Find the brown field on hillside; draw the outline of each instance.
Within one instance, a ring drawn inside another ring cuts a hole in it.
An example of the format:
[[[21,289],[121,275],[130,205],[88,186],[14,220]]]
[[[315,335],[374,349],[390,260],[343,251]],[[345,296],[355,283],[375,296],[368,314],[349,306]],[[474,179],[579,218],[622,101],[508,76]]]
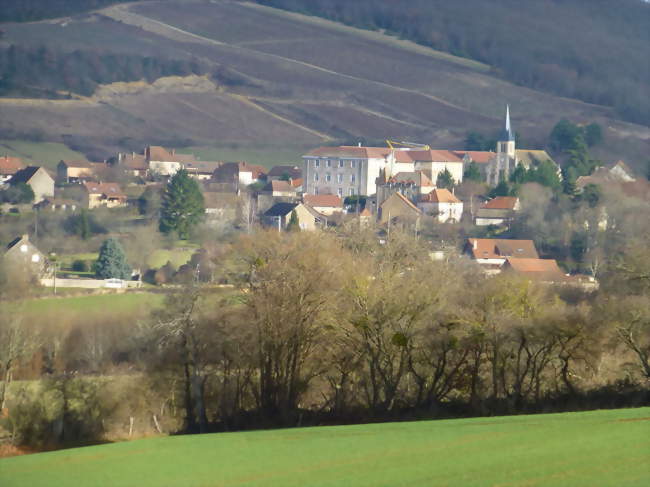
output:
[[[602,148],[599,154],[604,160],[625,158],[633,165],[642,163],[650,147],[647,128],[614,120],[611,110],[518,87],[489,74],[483,66],[418,46],[411,48],[393,38],[259,6],[232,1],[206,2],[153,2],[115,6],[100,12],[63,20],[3,25],[5,41],[38,45],[44,43],[67,50],[94,48],[104,51],[167,57],[173,59],[196,59],[217,73],[215,85],[192,90],[180,83],[165,91],[147,91],[127,94],[119,93],[86,102],[11,102],[0,99],[0,132],[27,133],[35,128],[44,132],[46,140],[63,141],[86,150],[98,146],[107,151],[139,147],[146,143],[210,146],[228,144],[311,146],[362,137],[370,139],[407,138],[440,147],[460,148],[468,129],[491,133],[500,128],[505,103],[510,103],[514,126],[530,147],[540,146],[554,124],[561,118],[602,124],[613,149]]]

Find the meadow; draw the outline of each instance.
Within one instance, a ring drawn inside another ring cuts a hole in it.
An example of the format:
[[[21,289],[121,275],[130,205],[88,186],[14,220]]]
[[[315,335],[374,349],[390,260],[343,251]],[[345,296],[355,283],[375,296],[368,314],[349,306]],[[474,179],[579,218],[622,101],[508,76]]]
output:
[[[57,485],[61,486],[284,486],[488,486],[640,486],[650,484],[650,442],[650,408],[572,413],[322,427],[186,436],[163,437],[22,456],[0,460],[0,482],[4,487]]]
[[[58,163],[62,160],[68,160],[85,161],[86,157],[82,153],[72,150],[62,143],[19,140],[0,140],[0,156],[8,155],[21,158],[26,164],[35,165],[40,165],[55,171]]]

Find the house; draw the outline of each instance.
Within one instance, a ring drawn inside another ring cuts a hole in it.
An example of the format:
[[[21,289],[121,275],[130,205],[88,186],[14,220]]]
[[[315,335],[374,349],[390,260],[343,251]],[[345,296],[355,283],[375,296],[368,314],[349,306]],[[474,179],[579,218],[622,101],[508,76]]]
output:
[[[453,151],[443,150],[402,150],[395,152],[395,159],[397,163],[409,163],[413,164],[413,171],[423,171],[435,187],[435,184],[439,174],[446,170],[450,172],[456,184],[461,183],[463,179],[464,165],[463,159],[457,155]]]
[[[257,205],[258,211],[264,212],[271,207],[274,203],[281,202],[293,202],[296,197],[296,192],[289,182],[282,180],[274,180],[267,183],[257,195]]]
[[[509,223],[514,217],[516,212],[520,210],[520,200],[516,197],[495,197],[482,205],[477,211],[474,223],[478,226],[499,225]]]
[[[290,182],[302,178],[302,170],[298,166],[282,165],[278,165],[270,169],[267,175],[267,179],[271,181],[278,180],[284,180]]]
[[[378,219],[381,224],[397,220],[406,223],[413,223],[418,224],[422,211],[418,208],[407,198],[399,192],[395,192],[379,206],[379,210]]]
[[[235,193],[229,193],[205,191],[203,193],[206,218],[208,221],[213,220],[224,220],[233,221],[237,218],[237,214],[239,202],[238,197]]]
[[[598,167],[590,176],[581,176],[577,178],[576,183],[577,189],[582,190],[586,186],[590,184],[600,185],[604,185],[612,183],[628,183],[636,181],[634,174],[627,165],[623,161],[619,160],[619,161],[609,166],[604,166]]]
[[[317,195],[305,194],[303,197],[303,202],[322,215],[330,216],[336,213],[343,213],[343,201],[338,195],[322,194]]]
[[[380,205],[391,195],[397,191],[413,202],[418,201],[422,195],[429,193],[436,187],[427,176],[424,171],[402,172],[398,173],[391,177],[387,177],[385,170],[382,170],[377,182],[377,192],[376,196],[377,202]]]
[[[18,171],[24,168],[24,164],[23,164],[21,159],[16,157],[11,157],[6,155],[1,157],[0,158],[0,185],[6,182]]]
[[[442,223],[449,222],[460,222],[463,212],[463,202],[448,190],[444,188],[437,188],[429,193],[421,196],[417,205],[423,212],[434,216],[438,222]]]
[[[27,234],[15,239],[9,243],[3,256],[4,260],[16,265],[20,269],[28,270],[38,276],[42,275],[47,270],[47,260],[44,254],[42,253],[31,243]]]
[[[24,183],[30,186],[34,193],[34,203],[38,203],[45,198],[54,196],[54,180],[50,175],[43,167],[35,166],[29,166],[19,170],[9,179],[8,183],[12,185],[20,183]]]
[[[464,248],[464,253],[474,260],[480,265],[489,273],[498,273],[508,257],[513,257],[523,259],[539,259],[533,240],[499,239],[468,238]]]
[[[192,162],[188,162],[184,164],[184,168],[190,176],[200,180],[207,180],[211,179],[214,172],[217,168],[221,166],[222,162],[208,161],[194,161]]]
[[[364,227],[369,225],[372,221],[373,217],[372,212],[366,207],[358,214],[359,222],[360,226]]]
[[[504,180],[508,180],[511,174],[520,163],[526,169],[545,161],[551,162],[556,168],[559,176],[561,174],[559,166],[545,151],[541,150],[516,149],[515,135],[510,120],[509,108],[507,105],[506,112],[505,126],[497,143],[496,154],[489,161],[485,167],[485,174],[487,183],[491,186],[497,186],[500,181]]]
[[[234,191],[239,191],[241,188],[266,179],[266,169],[262,166],[250,164],[242,161],[243,162],[227,162],[222,164],[214,170],[212,177],[211,182],[230,185]]]
[[[316,226],[319,221],[317,212],[303,203],[295,203],[281,202],[275,204],[262,214],[262,222],[266,227],[275,228],[279,230],[286,229],[291,217],[292,211],[296,213],[298,220],[299,229],[307,231],[315,230]]]
[[[149,164],[145,156],[145,155],[133,153],[118,153],[117,160],[117,164],[123,168],[125,173],[135,177],[140,177],[145,178],[148,174],[149,168]]]
[[[121,189],[117,183],[107,183],[85,182],[83,186],[87,194],[88,200],[88,208],[91,209],[103,206],[110,208],[126,206],[127,202],[127,196]]]
[[[567,280],[567,276],[561,270],[554,259],[525,258],[511,257],[507,257],[503,267],[503,272],[514,272],[518,274],[534,280],[538,280],[546,282],[562,282]]]
[[[303,192],[309,194],[335,194],[341,197],[360,195],[373,195],[376,191],[376,181],[380,174],[380,170],[385,169],[392,157],[392,152],[390,148],[352,146],[340,146],[338,147],[320,147],[309,152],[303,156]]]
[[[149,146],[145,148],[144,155],[149,167],[149,172],[163,176],[173,176],[176,172],[184,167],[188,163],[196,162],[195,156],[188,154],[177,154],[175,149],[168,150],[160,146]]]
[[[85,180],[89,180],[95,177],[95,167],[92,163],[85,161],[71,161],[61,160],[57,166],[57,182],[62,183],[74,183],[81,182]]]

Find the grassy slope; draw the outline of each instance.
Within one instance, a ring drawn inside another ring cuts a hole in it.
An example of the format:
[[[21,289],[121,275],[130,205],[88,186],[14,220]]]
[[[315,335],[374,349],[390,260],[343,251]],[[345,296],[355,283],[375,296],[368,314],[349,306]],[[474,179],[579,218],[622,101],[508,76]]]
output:
[[[127,486],[335,486],[448,486],[487,485],[622,486],[649,485],[650,477],[647,462],[650,455],[650,408],[561,414],[329,427],[159,438],[18,457],[0,460],[0,480],[3,486]]]
[[[135,313],[136,311],[147,310],[161,304],[164,298],[164,294],[148,293],[144,292],[140,293],[131,292],[122,294],[108,294],[55,298],[30,299],[19,303],[11,303],[6,306],[20,308],[26,317],[41,318],[64,312],[68,314],[83,314],[87,315],[104,314],[108,308],[117,313]]]
[[[254,164],[259,164],[270,168],[276,165],[301,164],[301,156],[306,152],[307,148],[303,147],[278,149],[262,149],[248,148],[244,147],[240,149],[236,148],[223,148],[200,146],[182,149],[178,151],[184,153],[192,153],[198,156],[201,160],[210,161],[245,161]]]
[[[70,149],[62,143],[46,142],[32,142],[20,140],[0,140],[0,155],[7,155],[19,157],[27,164],[32,164],[41,165],[52,170],[56,170],[56,166],[60,160],[87,160],[83,154]]]

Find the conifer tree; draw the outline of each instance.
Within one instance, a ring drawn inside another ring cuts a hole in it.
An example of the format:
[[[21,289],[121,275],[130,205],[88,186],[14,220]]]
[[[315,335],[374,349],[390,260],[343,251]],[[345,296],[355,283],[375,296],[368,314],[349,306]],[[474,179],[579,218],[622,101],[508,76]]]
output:
[[[131,274],[131,269],[127,262],[124,251],[118,240],[114,238],[110,238],[104,241],[100,249],[99,256],[96,262],[95,271],[97,277],[103,279],[117,278],[118,279],[129,279]]]
[[[467,169],[464,173],[464,179],[477,182],[481,182],[483,178],[482,177],[478,166],[476,162],[472,161],[469,165]]]
[[[437,177],[436,183],[436,187],[441,188],[445,188],[451,190],[455,183],[452,175],[446,167],[445,170],[439,173]]]
[[[189,237],[190,230],[202,220],[205,211],[203,195],[196,180],[192,179],[185,170],[181,169],[171,178],[164,193],[159,224],[160,231],[167,234],[175,230],[181,239],[186,239]]]
[[[292,210],[289,221],[287,225],[287,231],[298,231],[300,230],[298,217],[296,211]]]

